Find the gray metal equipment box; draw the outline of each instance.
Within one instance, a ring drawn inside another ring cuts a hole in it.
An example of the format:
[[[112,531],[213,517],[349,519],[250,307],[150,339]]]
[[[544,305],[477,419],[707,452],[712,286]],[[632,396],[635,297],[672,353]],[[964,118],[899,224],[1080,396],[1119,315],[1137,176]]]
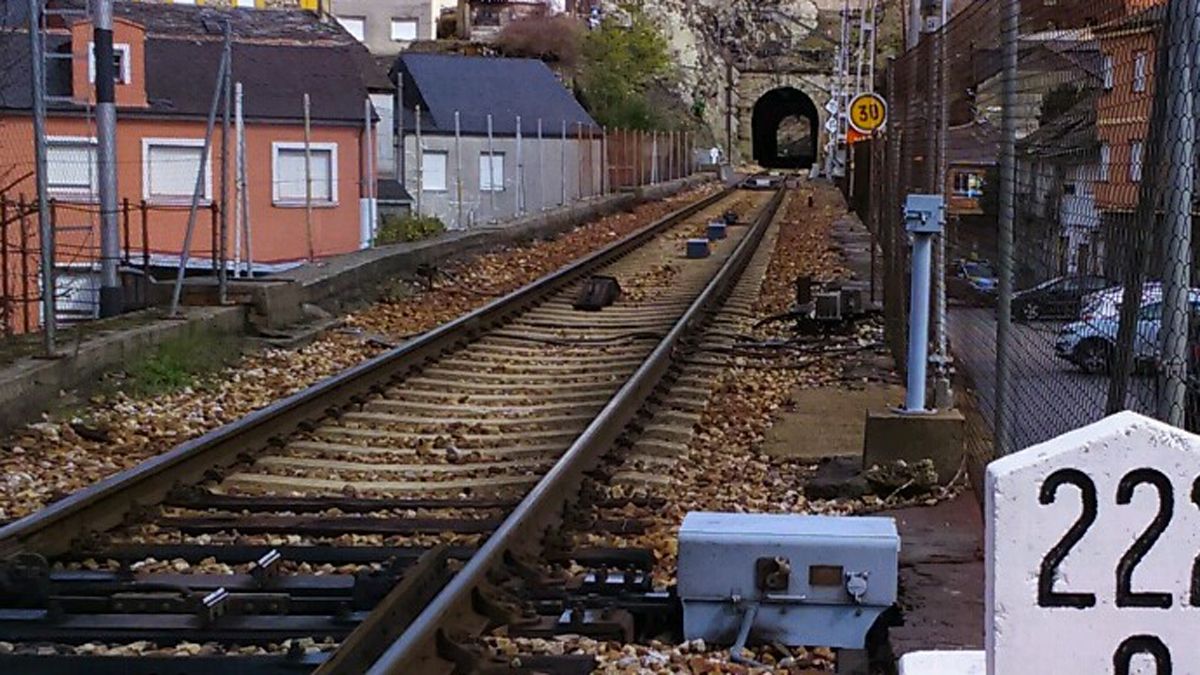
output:
[[[777,642],[791,646],[821,646],[842,649],[861,649],[876,618],[896,602],[900,540],[893,518],[717,513],[695,512],[687,514],[679,533],[678,593],[683,605],[685,638],[720,644],[734,644],[746,613],[752,609],[751,639],[760,642]]]

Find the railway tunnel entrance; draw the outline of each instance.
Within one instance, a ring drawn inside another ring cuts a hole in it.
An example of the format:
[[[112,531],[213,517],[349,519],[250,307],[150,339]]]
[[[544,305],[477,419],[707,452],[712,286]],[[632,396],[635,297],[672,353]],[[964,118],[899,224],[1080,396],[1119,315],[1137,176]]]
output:
[[[808,169],[816,162],[819,133],[819,116],[816,106],[810,97],[794,87],[781,87],[769,91],[762,95],[754,105],[752,120],[752,136],[753,156],[756,162],[765,168],[774,169]]]

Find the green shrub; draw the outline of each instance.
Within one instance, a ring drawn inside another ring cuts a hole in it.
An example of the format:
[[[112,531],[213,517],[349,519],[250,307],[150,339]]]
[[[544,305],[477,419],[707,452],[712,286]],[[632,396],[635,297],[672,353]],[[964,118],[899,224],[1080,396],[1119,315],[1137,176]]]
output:
[[[384,217],[377,235],[376,244],[383,245],[416,241],[437,235],[445,231],[445,225],[437,217],[414,215],[410,214],[405,216],[391,215]]]
[[[241,351],[235,340],[203,334],[189,334],[165,341],[150,354],[128,365],[123,373],[107,383],[107,389],[120,390],[133,397],[146,397],[179,390],[195,384],[205,376],[215,372],[238,357]]]

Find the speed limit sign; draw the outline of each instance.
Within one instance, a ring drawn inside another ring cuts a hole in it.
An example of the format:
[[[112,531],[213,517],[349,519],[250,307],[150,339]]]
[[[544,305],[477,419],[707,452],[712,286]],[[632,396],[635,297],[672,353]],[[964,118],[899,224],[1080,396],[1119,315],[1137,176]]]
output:
[[[849,109],[849,121],[852,128],[863,134],[870,134],[881,127],[886,123],[888,111],[886,101],[876,93],[865,93],[857,96],[851,101]]]

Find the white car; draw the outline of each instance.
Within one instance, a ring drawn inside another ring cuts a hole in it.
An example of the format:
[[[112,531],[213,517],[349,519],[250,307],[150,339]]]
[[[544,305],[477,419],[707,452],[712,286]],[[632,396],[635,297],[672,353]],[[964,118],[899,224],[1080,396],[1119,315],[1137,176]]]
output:
[[[1080,319],[1085,321],[1104,316],[1117,316],[1123,298],[1124,290],[1120,285],[1086,295],[1081,299],[1080,308]],[[1145,305],[1162,299],[1162,285],[1160,281],[1149,281],[1144,283],[1141,304]]]
[[[1054,345],[1056,355],[1072,363],[1087,373],[1107,373],[1116,345],[1120,319],[1120,289],[1111,289],[1096,295],[1092,303],[1085,303],[1081,320],[1062,326]],[[1143,294],[1134,343],[1134,357],[1136,365],[1152,365],[1157,362],[1161,348],[1162,304],[1161,286],[1151,290],[1149,283]],[[1200,313],[1200,289],[1191,289],[1189,296],[1192,314]]]

